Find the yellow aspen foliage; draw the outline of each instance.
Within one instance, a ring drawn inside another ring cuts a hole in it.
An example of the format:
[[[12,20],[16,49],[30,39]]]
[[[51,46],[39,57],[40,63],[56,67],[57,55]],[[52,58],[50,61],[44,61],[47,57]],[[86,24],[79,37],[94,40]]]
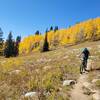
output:
[[[48,32],[48,41],[50,46],[53,45],[55,46],[60,45],[64,45],[71,44],[83,41],[90,40],[99,40],[100,38],[100,17],[94,19],[92,19],[82,22],[78,23],[73,26],[70,27],[66,29],[61,29],[56,31],[52,31],[54,30]],[[29,36],[23,39],[23,40],[20,44],[19,49],[20,53],[28,53],[32,51],[37,48],[39,48],[39,43],[42,42],[40,41],[44,39],[44,35],[33,35]]]
[[[32,51],[34,50],[32,49],[38,48],[36,47],[40,47],[39,46],[40,41],[44,38],[43,37],[42,35],[31,35],[27,37],[23,39],[24,40],[20,43],[19,48],[19,53],[28,53]]]

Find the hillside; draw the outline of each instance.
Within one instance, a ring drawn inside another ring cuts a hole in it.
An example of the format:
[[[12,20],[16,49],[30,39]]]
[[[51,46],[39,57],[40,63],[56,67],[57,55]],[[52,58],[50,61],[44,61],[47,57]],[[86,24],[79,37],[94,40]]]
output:
[[[91,58],[94,62],[95,68],[100,68],[100,41],[96,42],[86,42],[73,46],[60,48],[57,50],[50,51],[45,53],[36,52],[29,54],[21,56],[14,58],[9,58],[9,59],[1,57],[0,60],[0,100],[28,100],[24,97],[27,92],[35,92],[39,93],[38,98],[39,96],[39,100],[70,100],[71,96],[71,91],[75,91],[73,89],[74,86],[63,86],[64,79],[65,80],[74,80],[78,82],[78,80],[80,76],[79,70],[80,64],[80,58],[78,57],[81,52],[82,48],[86,47],[90,50],[91,54]],[[90,84],[92,80],[100,76],[100,72],[98,71],[93,71],[88,74],[87,75],[87,79]],[[99,80],[96,84],[95,82],[95,88],[99,90],[100,92],[100,83]],[[91,97],[93,96],[91,95],[86,95]],[[31,100],[35,100],[33,99],[28,99]]]
[[[66,45],[73,44],[85,41],[95,41],[100,39],[100,18],[98,17],[99,18],[91,19],[90,19],[86,21],[78,23],[73,26],[70,27],[66,29],[62,29],[54,31],[52,30],[48,32],[48,41],[51,49],[54,48],[58,46],[62,46]],[[20,53],[27,53],[31,52],[35,50],[38,50],[43,42],[44,37],[44,33],[43,35],[31,35],[23,39],[21,43],[20,44],[19,49]]]

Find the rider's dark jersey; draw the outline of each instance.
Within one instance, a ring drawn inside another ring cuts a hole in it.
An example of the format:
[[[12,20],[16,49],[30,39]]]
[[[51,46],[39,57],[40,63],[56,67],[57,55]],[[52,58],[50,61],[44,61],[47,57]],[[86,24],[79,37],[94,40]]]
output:
[[[88,50],[86,49],[81,53],[84,55],[83,58],[85,60],[87,60],[90,54]]]

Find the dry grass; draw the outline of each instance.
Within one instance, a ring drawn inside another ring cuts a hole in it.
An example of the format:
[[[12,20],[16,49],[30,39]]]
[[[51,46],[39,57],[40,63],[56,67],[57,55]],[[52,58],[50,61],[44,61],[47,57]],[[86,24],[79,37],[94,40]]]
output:
[[[79,44],[79,45],[66,48],[61,48],[61,49],[48,52],[44,53],[39,53],[37,52],[27,55],[20,56],[16,58],[10,58],[8,59],[4,58],[0,58],[0,100],[8,100],[8,98],[11,100],[17,100],[22,99],[24,94],[27,92],[31,91],[35,91],[40,92],[39,98],[40,96],[41,100],[67,100],[70,96],[70,89],[73,87],[63,87],[62,84],[63,80],[70,79],[72,79],[77,80],[79,76],[79,71],[80,61],[77,55],[79,55],[81,49],[77,49],[83,47],[87,44]],[[93,51],[97,51],[92,49],[92,54],[94,55],[98,55],[98,53],[96,54]],[[14,72],[16,70],[21,70],[18,73]],[[48,93],[49,91],[49,95],[45,95],[43,94]],[[94,45],[92,42],[92,46],[95,46],[95,42]],[[90,46],[88,42],[88,46]],[[74,49],[76,50],[73,50]],[[100,55],[99,56],[100,58]]]

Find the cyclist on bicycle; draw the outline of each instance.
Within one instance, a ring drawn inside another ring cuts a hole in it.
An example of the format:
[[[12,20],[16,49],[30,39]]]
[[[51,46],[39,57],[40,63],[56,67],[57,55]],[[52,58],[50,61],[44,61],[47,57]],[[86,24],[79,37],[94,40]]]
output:
[[[85,47],[80,56],[82,57],[82,65],[80,67],[80,72],[82,75],[83,71],[88,71],[86,70],[87,66],[87,62],[90,55],[90,53],[88,49],[86,48]]]

